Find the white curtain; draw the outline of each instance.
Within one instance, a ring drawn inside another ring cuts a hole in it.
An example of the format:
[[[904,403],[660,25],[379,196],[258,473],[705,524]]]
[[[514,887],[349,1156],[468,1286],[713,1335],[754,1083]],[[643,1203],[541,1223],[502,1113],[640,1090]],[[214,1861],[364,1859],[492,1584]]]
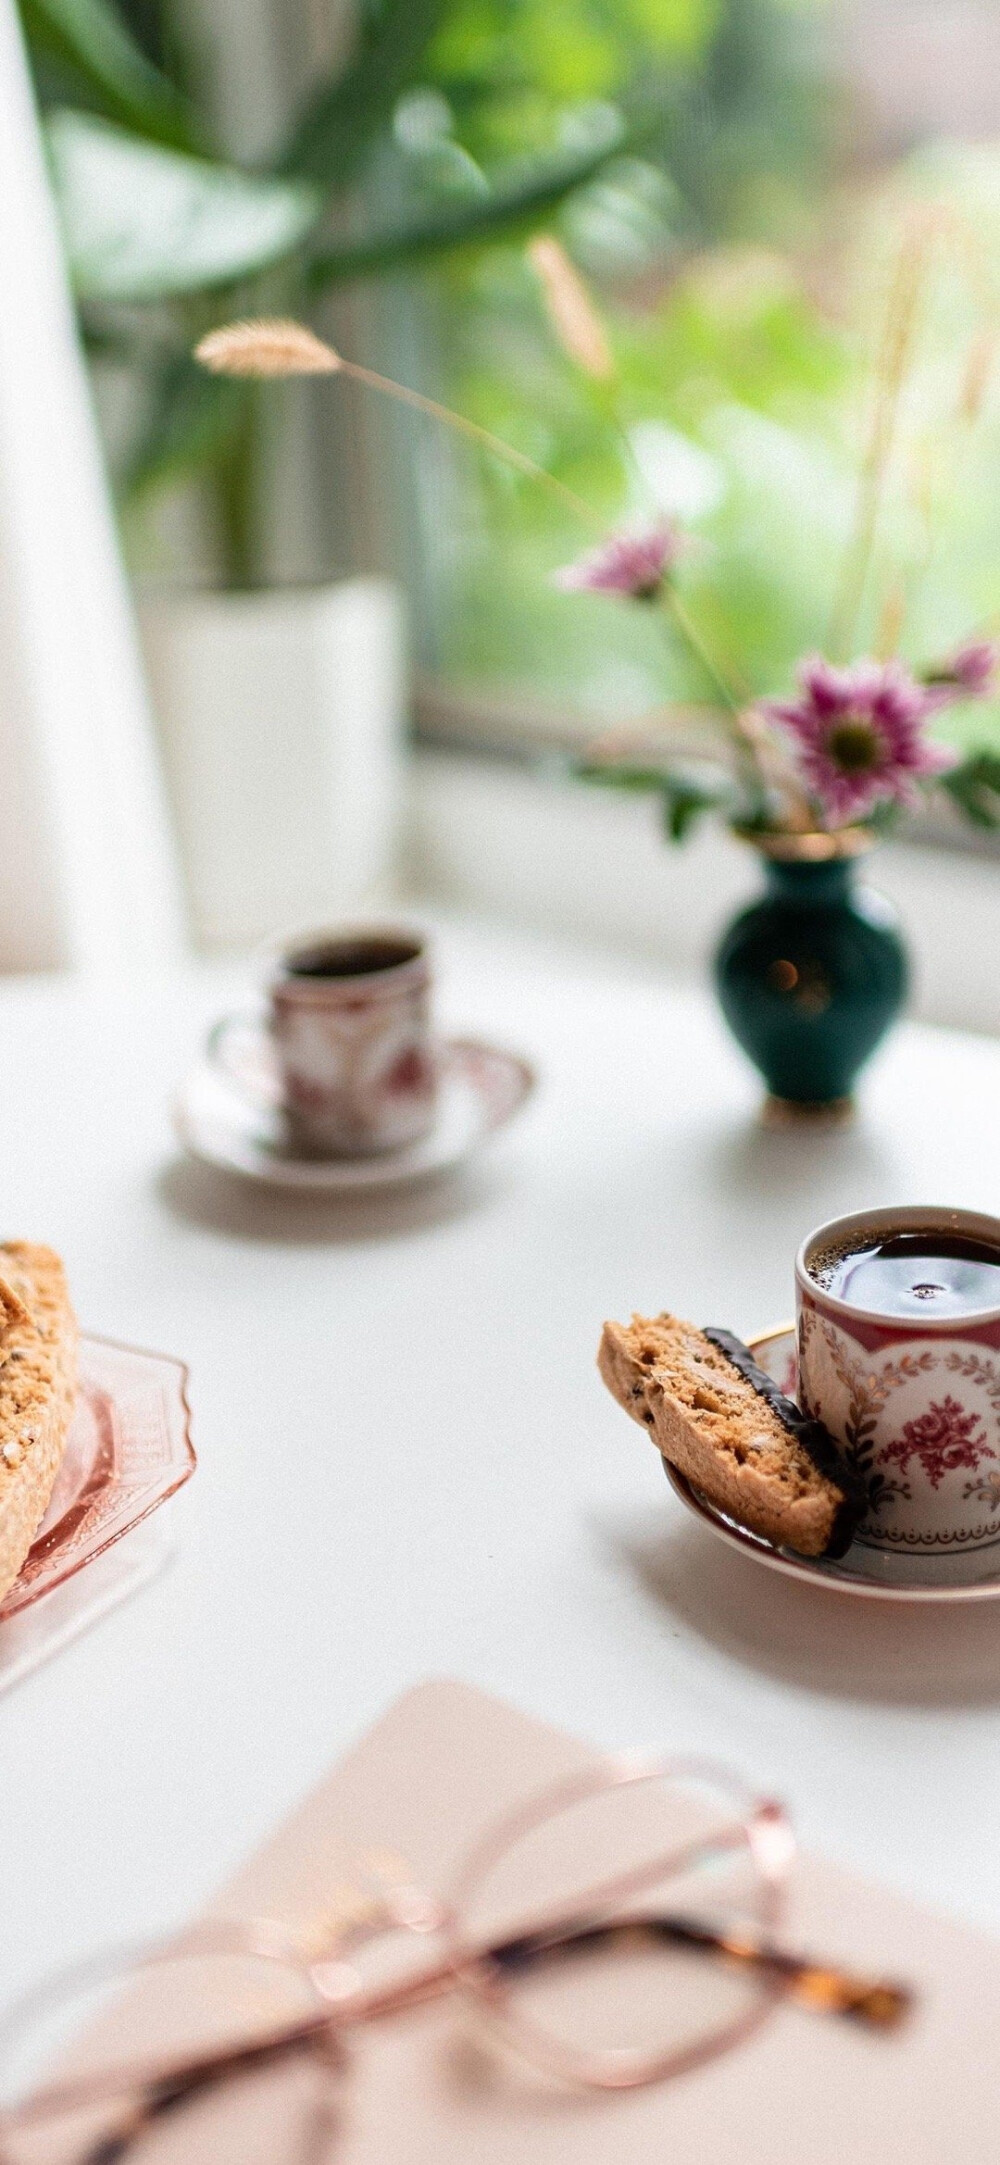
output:
[[[69,965],[106,968],[145,967],[177,950],[183,937],[172,851],[138,647],[66,281],[14,0],[0,0],[0,702],[0,971]]]

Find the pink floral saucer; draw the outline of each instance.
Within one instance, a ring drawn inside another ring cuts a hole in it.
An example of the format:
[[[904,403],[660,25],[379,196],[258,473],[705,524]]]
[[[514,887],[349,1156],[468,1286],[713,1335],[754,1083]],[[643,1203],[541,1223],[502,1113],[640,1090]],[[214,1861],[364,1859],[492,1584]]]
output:
[[[725,1515],[664,1459],[664,1471],[680,1501],[719,1539],[774,1571],[806,1583],[862,1598],[914,1603],[968,1602],[1000,1599],[1000,1569],[991,1578],[974,1555],[947,1559],[929,1559],[883,1552],[855,1540],[846,1556],[838,1560],[804,1558],[785,1548],[777,1548]],[[795,1328],[786,1324],[748,1342],[757,1361],[793,1399],[798,1388]]]
[[[264,1185],[333,1196],[404,1185],[453,1170],[514,1116],[534,1087],[534,1072],[525,1059],[486,1042],[462,1038],[446,1039],[441,1046],[441,1084],[437,1114],[429,1134],[412,1144],[362,1157],[321,1158],[299,1155],[289,1143],[282,1114],[276,1107],[273,1054],[263,1024],[257,1040],[246,1051],[243,1089],[210,1059],[203,1058],[187,1077],[173,1110],[176,1136],[191,1155],[221,1170]]]
[[[145,1538],[144,1523],[189,1479],[197,1464],[190,1438],[185,1365],[170,1357],[138,1350],[92,1336],[81,1336],[79,1395],[67,1445],[47,1512],[17,1580],[0,1606],[0,1691],[26,1673],[149,1576],[166,1554],[162,1532]]]

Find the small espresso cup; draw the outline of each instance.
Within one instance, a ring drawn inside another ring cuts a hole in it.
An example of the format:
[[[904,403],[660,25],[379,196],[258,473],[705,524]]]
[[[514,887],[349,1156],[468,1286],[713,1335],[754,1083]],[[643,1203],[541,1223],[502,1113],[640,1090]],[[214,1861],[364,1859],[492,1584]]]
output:
[[[429,1131],[435,1115],[440,1070],[429,1015],[431,978],[426,941],[419,932],[393,926],[360,925],[307,936],[279,952],[268,979],[266,1028],[271,1042],[270,1099],[283,1113],[291,1147],[307,1155],[335,1157],[375,1154],[413,1144]],[[237,1016],[224,1019],[209,1039],[209,1054],[233,1080],[260,1097],[260,1026]]]
[[[1000,1571],[1000,1303],[933,1315],[936,1285],[922,1283],[900,1301],[877,1292],[845,1299],[829,1287],[839,1260],[902,1236],[924,1235],[947,1242],[974,1242],[1000,1255],[1000,1220],[982,1213],[927,1207],[885,1208],[837,1218],[808,1235],[796,1259],[800,1401],[837,1438],[867,1487],[867,1507],[855,1538],[871,1551],[922,1561],[918,1577],[967,1578]],[[933,1279],[932,1269],[921,1261],[920,1278]],[[912,1312],[897,1312],[906,1300]]]

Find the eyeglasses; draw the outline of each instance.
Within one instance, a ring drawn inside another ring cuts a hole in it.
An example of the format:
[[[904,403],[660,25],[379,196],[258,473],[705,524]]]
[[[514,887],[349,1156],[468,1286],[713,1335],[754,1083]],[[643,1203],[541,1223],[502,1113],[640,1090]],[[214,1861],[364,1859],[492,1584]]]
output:
[[[471,1851],[444,1897],[415,1887],[400,1860],[369,1859],[364,1882],[299,1937],[274,1924],[204,1926],[163,1948],[91,1963],[45,1986],[0,2022],[0,2165],[277,2165],[318,2165],[334,2152],[353,2032],[455,1991],[517,2055],[548,2077],[593,2090],[623,2090],[669,2078],[742,2044],[788,2000],[883,2031],[898,2024],[911,2001],[906,1988],[791,1954],[777,1938],[796,1844],[783,1806],[751,1795],[737,1778],[705,1762],[622,1760],[562,1782],[497,1824]]]

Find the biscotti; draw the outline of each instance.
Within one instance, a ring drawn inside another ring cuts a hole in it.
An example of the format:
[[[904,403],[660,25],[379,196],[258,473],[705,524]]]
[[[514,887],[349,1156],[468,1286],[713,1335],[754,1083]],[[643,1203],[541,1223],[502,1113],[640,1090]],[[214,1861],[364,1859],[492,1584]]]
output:
[[[723,1512],[771,1542],[807,1556],[844,1554],[864,1504],[863,1488],[823,1425],[806,1417],[755,1364],[747,1348],[726,1331],[705,1332],[667,1313],[653,1319],[634,1316],[630,1325],[605,1324],[597,1362],[604,1381],[623,1407],[647,1429],[663,1456]]]
[[[67,1440],[75,1398],[77,1366],[77,1330],[62,1262],[52,1249],[24,1242],[13,1241],[0,1245],[0,1601],[16,1579],[47,1508]]]

